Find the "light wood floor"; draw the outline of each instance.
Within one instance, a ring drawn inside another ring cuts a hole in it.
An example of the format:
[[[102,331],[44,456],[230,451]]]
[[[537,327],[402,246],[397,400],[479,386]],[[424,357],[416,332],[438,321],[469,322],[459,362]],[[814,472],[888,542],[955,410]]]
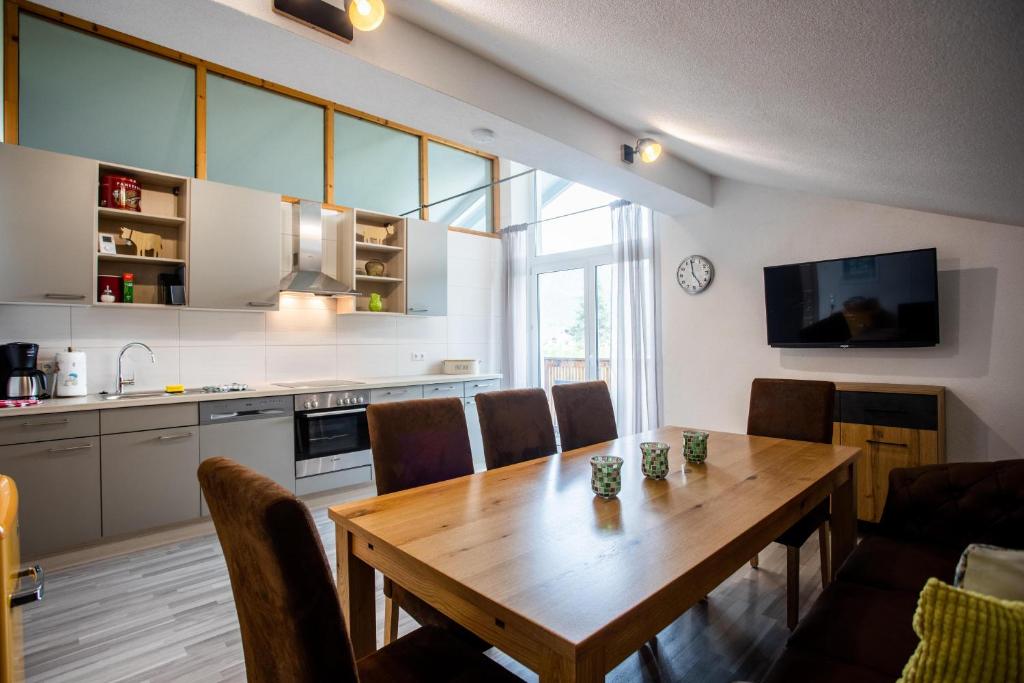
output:
[[[244,662],[226,567],[216,537],[208,535],[47,573],[45,601],[23,609],[26,673],[30,682],[244,681]],[[679,681],[722,682],[759,680],[788,637],[785,621],[785,548],[774,545],[761,554],[760,570],[745,566],[658,636],[658,658],[647,648],[627,659],[608,676],[609,681]],[[803,613],[820,591],[816,534],[801,551],[801,605]],[[322,507],[313,513],[330,559],[334,552],[334,531]],[[528,681],[536,681],[536,676],[503,654],[493,650],[490,655]],[[378,627],[383,625],[383,599],[378,576]],[[401,634],[416,626],[404,613],[399,628]]]

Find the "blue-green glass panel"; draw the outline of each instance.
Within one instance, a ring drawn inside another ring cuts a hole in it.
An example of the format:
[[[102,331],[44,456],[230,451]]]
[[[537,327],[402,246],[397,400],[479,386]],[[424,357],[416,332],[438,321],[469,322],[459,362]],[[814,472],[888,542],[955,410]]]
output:
[[[149,169],[189,176],[195,171],[195,72],[192,67],[129,48],[22,12],[19,27],[19,141],[23,145]]]
[[[334,123],[334,170],[335,203],[399,216],[419,208],[419,137],[348,115],[336,113]]]
[[[211,180],[313,200],[324,200],[324,109],[312,104],[209,73],[207,80],[207,176]]]
[[[442,144],[431,141],[428,145],[428,176],[429,204],[491,183],[491,160]],[[483,231],[492,231],[492,188],[486,188],[444,202],[429,209],[429,220],[436,222]]]

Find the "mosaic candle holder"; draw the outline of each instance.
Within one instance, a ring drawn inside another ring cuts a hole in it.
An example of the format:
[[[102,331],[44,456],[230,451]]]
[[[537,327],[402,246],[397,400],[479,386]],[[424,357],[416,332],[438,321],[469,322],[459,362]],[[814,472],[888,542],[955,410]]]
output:
[[[591,481],[593,493],[606,499],[615,498],[621,490],[621,470],[623,463],[623,458],[615,456],[599,455],[591,457],[592,477]]]
[[[694,463],[704,463],[707,458],[707,442],[709,434],[707,432],[695,431],[683,431],[683,451],[685,459],[689,462]]]
[[[668,444],[661,442],[644,442],[640,444],[640,449],[642,454],[641,461],[641,466],[643,474],[648,478],[655,480],[660,480],[665,478],[669,471],[669,463],[668,456],[670,448]]]

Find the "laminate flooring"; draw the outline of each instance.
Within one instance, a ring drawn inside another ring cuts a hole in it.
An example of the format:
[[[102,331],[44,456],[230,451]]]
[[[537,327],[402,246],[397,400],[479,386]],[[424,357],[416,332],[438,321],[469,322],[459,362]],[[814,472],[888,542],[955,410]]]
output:
[[[203,536],[47,573],[45,600],[23,608],[24,648],[27,680],[32,683],[217,681],[245,681],[241,643],[226,566],[215,534]],[[744,567],[657,636],[657,657],[647,646],[621,663],[608,677],[608,681],[705,681],[709,682],[758,681],[783,646],[789,632],[785,626],[785,547],[774,544],[761,554],[760,570]],[[821,589],[816,534],[801,550],[801,609],[805,612]],[[324,508],[314,509],[314,518],[333,566],[335,534]],[[537,681],[535,675],[502,653],[491,649],[490,655],[526,680]],[[378,574],[377,598],[378,628],[383,627],[383,598]],[[403,613],[399,625],[400,634],[415,628],[415,623]]]

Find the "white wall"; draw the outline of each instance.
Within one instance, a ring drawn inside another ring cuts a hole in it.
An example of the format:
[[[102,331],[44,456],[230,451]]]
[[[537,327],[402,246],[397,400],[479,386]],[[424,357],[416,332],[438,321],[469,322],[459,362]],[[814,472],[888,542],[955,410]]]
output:
[[[173,382],[191,387],[236,381],[254,384],[296,379],[354,378],[437,373],[444,358],[478,358],[484,371],[497,371],[500,357],[500,240],[451,232],[448,239],[449,265],[448,317],[426,318],[389,316],[337,316],[333,299],[284,296],[279,312],[232,312],[142,308],[134,309],[52,305],[0,305],[0,343],[22,340],[41,344],[40,361],[51,360],[56,352],[70,346],[87,353],[89,392],[113,389],[116,356],[121,346],[132,340],[149,344],[156,354],[156,364],[150,364],[143,351],[129,351],[130,364],[137,372],[137,384],[132,390],[156,389]],[[411,361],[412,352],[424,352],[425,361]]]
[[[950,460],[965,461],[1024,457],[1024,232],[1023,228],[777,190],[728,180],[716,181],[714,209],[676,218],[657,215],[661,244],[665,413],[667,423],[743,432],[751,379],[759,376],[946,385],[948,428],[947,453]],[[938,248],[941,345],[922,349],[772,349],[766,343],[762,266],[926,247]],[[688,296],[674,282],[679,260],[692,253],[706,254],[716,266],[715,282],[702,295]]]

